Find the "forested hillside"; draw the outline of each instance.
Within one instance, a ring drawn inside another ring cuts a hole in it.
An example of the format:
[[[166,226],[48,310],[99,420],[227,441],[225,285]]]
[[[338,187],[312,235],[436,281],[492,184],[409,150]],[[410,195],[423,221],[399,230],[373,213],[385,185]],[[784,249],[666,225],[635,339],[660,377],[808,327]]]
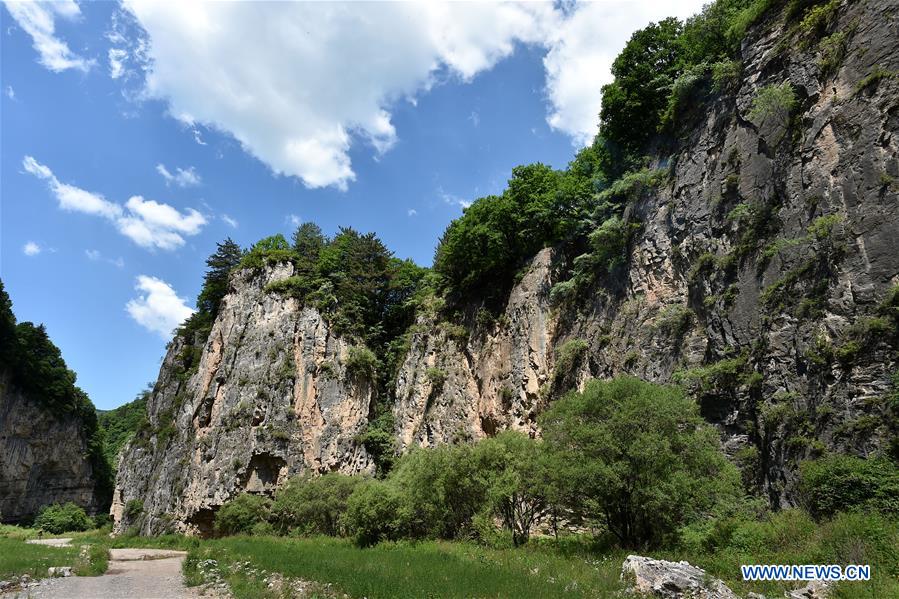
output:
[[[111,495],[112,475],[103,453],[103,438],[98,426],[94,407],[85,393],[75,385],[75,373],[68,369],[58,349],[49,338],[43,325],[16,321],[9,297],[0,280],[0,453],[3,457],[0,473],[0,515],[4,521],[18,521],[32,517],[45,505],[73,501],[93,514],[107,510]]]

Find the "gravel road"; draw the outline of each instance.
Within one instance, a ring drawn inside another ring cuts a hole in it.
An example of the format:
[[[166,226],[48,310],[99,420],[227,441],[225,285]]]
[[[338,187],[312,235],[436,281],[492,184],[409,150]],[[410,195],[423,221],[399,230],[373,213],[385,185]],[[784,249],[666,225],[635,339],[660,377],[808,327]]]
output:
[[[198,592],[184,586],[181,571],[181,564],[187,552],[150,549],[112,549],[108,569],[104,575],[96,577],[71,577],[47,579],[14,595],[2,595],[6,597],[20,599],[32,598],[38,599],[182,599],[201,597]]]

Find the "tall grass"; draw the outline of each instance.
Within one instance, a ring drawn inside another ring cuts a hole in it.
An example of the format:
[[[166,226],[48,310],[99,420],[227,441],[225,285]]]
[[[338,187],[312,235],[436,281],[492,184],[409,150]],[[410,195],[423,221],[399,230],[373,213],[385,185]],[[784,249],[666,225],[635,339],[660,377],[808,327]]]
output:
[[[351,596],[372,598],[406,597],[610,597],[622,588],[618,578],[623,555],[614,554],[596,560],[577,555],[566,557],[556,552],[536,547],[496,550],[459,542],[384,543],[362,550],[346,540],[323,537],[300,539],[265,537],[232,537],[208,542],[191,552],[187,568],[194,567],[199,560],[211,558],[224,563],[250,561],[254,567],[305,580],[328,583]],[[241,574],[228,577],[233,586],[232,590],[237,598],[258,596],[260,587]]]
[[[80,550],[76,547],[51,547],[40,545],[25,544],[24,540],[2,536],[0,536],[0,580],[5,580],[26,574],[35,578],[46,577],[48,568],[52,566],[74,566],[78,560]]]

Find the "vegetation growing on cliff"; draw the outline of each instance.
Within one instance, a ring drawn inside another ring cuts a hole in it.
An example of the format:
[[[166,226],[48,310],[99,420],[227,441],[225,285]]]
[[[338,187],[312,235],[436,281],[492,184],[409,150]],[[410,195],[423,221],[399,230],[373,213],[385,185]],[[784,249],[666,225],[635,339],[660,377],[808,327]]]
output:
[[[112,471],[116,470],[119,451],[131,438],[137,430],[148,425],[147,418],[147,402],[152,393],[152,383],[133,400],[112,410],[104,411],[98,411],[98,424],[104,438],[104,453]]]

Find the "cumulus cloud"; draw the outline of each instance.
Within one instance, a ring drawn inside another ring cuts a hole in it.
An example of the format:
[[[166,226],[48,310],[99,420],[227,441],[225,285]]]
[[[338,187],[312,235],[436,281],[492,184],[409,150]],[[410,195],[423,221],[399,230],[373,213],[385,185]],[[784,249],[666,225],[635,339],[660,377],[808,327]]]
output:
[[[160,163],[156,167],[157,172],[165,179],[167,184],[175,184],[181,187],[187,187],[198,186],[201,182],[201,177],[192,166],[185,169],[178,167],[175,168],[175,173],[170,172],[164,164]]]
[[[167,204],[145,199],[140,196],[133,196],[123,206],[105,199],[102,195],[60,182],[49,167],[38,162],[32,156],[27,156],[22,160],[25,171],[47,182],[61,209],[102,217],[112,222],[121,233],[142,247],[172,250],[185,244],[184,237],[198,234],[207,222],[206,217],[193,208],[182,212]]]
[[[448,76],[467,81],[513,52],[516,42],[537,42],[546,37],[555,15],[551,4],[337,3],[169,3],[136,1],[124,4],[150,36],[146,94],[168,100],[172,116],[192,126],[199,123],[231,134],[250,152],[277,173],[298,177],[309,187],[335,186],[342,189],[355,178],[348,153],[355,141],[369,143],[377,154],[388,151],[398,138],[389,111],[394,102],[429,89],[439,78]]]
[[[60,72],[71,69],[87,72],[93,64],[93,60],[86,59],[71,51],[67,44],[56,36],[55,27],[56,16],[68,20],[75,20],[81,16],[80,7],[72,0],[58,0],[50,2],[38,2],[30,0],[4,0],[5,6],[15,21],[32,39],[34,48],[38,53],[40,63],[51,71]]]
[[[290,214],[285,217],[285,223],[297,227],[304,222],[299,215],[294,214]]]
[[[555,130],[570,136],[576,145],[587,144],[596,133],[602,85],[611,80],[610,64],[634,30],[667,16],[687,17],[701,8],[703,0],[605,0],[585,4],[554,3],[184,3],[125,0],[125,11],[141,32],[146,96],[166,100],[171,115],[189,127],[200,144],[199,125],[230,134],[275,173],[299,178],[309,188],[332,186],[343,189],[356,178],[349,154],[353,144],[368,144],[376,155],[389,151],[399,137],[390,112],[399,100],[415,104],[417,96],[450,79],[467,82],[514,52],[517,44],[536,44],[545,48],[547,123]],[[480,116],[474,111],[469,118],[476,127]]]
[[[35,256],[41,253],[42,249],[40,245],[32,241],[28,241],[23,247],[23,252],[27,257]]]
[[[14,89],[11,85],[7,85],[5,89],[5,95],[11,100],[16,100],[15,90]]]
[[[145,275],[137,276],[135,288],[141,293],[138,297],[128,301],[126,305],[126,311],[136,322],[149,331],[159,334],[163,339],[167,340],[171,338],[173,330],[195,311],[187,306],[185,299],[178,297],[174,289],[166,282],[158,278]]]
[[[410,209],[407,211],[407,215],[410,217],[417,216],[418,213],[416,209]]]

